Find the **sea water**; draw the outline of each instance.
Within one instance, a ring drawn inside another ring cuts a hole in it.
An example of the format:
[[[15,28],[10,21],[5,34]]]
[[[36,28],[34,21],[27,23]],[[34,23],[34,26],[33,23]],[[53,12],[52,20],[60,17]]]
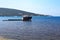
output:
[[[41,16],[33,16],[31,21],[0,21],[0,36],[5,38],[17,40],[60,40],[60,17],[55,17]],[[0,20],[9,19],[13,18],[11,19],[15,18],[13,19],[19,19],[20,17],[21,16],[17,17],[0,17]]]

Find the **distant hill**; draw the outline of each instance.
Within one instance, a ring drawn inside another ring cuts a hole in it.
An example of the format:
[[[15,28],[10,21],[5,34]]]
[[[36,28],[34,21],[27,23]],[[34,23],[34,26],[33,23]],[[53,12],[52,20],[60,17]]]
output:
[[[45,16],[41,14],[37,14],[33,13],[20,10],[14,9],[4,8],[0,8],[0,16],[17,16],[28,15],[39,16]]]

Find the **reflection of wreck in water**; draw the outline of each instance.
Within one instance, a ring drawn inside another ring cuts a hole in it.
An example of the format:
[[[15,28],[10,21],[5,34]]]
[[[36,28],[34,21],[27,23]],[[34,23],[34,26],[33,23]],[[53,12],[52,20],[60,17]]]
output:
[[[31,15],[24,15],[23,17],[23,21],[31,21],[32,17]]]

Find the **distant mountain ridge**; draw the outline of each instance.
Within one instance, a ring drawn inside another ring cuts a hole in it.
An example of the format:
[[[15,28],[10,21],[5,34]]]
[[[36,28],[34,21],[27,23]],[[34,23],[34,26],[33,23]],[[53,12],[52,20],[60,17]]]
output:
[[[37,14],[33,13],[20,10],[14,9],[4,8],[0,8],[0,16],[17,16],[28,15],[39,16],[37,15],[44,16],[41,14]]]

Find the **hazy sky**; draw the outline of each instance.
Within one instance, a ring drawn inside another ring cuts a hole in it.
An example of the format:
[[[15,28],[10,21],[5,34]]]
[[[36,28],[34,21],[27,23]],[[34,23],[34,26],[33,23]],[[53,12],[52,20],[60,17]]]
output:
[[[60,0],[0,0],[0,7],[6,8],[10,8],[22,10],[35,13],[39,14],[43,14],[47,15],[45,14],[49,15],[60,16]]]

